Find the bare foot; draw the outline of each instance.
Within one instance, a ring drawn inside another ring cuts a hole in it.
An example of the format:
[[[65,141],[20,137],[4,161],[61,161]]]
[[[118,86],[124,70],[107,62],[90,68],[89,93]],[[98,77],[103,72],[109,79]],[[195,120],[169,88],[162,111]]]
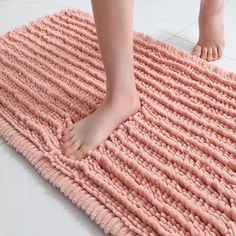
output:
[[[93,113],[74,124],[72,127],[68,127],[63,133],[64,134],[62,138],[63,144],[63,153],[72,159],[81,160],[87,153],[90,150],[96,149],[99,145],[107,139],[110,133],[114,130],[123,122],[130,116],[138,111],[140,107],[140,102],[137,91],[133,93],[130,91],[120,93],[119,97],[111,99],[106,98],[98,108]]]
[[[199,37],[198,42],[193,49],[192,54],[202,58],[208,61],[212,61],[221,58],[224,47],[224,0],[202,0],[201,3],[199,18]]]

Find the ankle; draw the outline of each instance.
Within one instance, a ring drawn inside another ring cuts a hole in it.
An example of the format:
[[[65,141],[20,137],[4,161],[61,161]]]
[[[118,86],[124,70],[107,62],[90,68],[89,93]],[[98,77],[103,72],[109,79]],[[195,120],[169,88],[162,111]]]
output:
[[[131,108],[132,110],[132,107],[136,107],[140,106],[140,101],[138,92],[136,88],[136,87],[131,88],[125,87],[127,88],[120,89],[113,92],[109,91],[108,91],[105,99],[105,103],[110,106],[112,107],[117,106],[121,108],[123,107],[125,109],[127,106]]]
[[[139,98],[138,92],[136,88],[126,89],[126,88],[122,90],[118,90],[114,92],[108,92],[106,96],[106,100],[110,103],[125,102],[130,102],[138,100]]]
[[[135,79],[133,78],[127,78],[126,80],[121,78],[119,81],[119,79],[115,80],[112,84],[107,84],[107,96],[106,96],[108,100],[112,101],[121,100],[122,98],[130,100],[134,99],[138,96],[138,92],[136,86]]]

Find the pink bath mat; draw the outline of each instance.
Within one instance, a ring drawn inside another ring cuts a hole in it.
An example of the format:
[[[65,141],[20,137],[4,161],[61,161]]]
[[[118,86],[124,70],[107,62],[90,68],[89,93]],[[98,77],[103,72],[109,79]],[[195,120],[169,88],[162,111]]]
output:
[[[61,151],[60,139],[64,128],[90,114],[98,107],[105,97],[105,75],[98,44],[93,15],[74,8],[63,10],[40,18],[5,34],[0,37],[0,134],[10,146],[23,155],[42,176],[57,188],[79,208],[86,212],[94,222],[100,226],[106,234],[116,235],[201,236],[236,236],[236,75],[213,65],[172,46],[153,39],[145,34],[134,31],[134,52],[135,78],[142,105],[140,110],[124,122],[95,150],[91,151],[80,161],[69,160]]]

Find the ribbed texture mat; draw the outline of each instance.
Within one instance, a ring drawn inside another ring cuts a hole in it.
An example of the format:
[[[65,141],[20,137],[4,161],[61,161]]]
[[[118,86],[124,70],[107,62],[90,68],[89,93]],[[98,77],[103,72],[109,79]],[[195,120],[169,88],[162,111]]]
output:
[[[172,46],[153,39],[145,34],[134,31],[134,52],[135,78],[141,101],[141,109],[118,127],[98,149],[89,152],[87,156],[80,161],[69,160],[61,153],[60,140],[64,128],[93,112],[105,98],[105,75],[98,44],[93,15],[73,8],[63,10],[28,23],[11,31],[0,37],[0,135],[14,148],[25,157],[43,177],[56,187],[108,234],[115,235],[204,236],[236,236],[236,75],[213,65]]]

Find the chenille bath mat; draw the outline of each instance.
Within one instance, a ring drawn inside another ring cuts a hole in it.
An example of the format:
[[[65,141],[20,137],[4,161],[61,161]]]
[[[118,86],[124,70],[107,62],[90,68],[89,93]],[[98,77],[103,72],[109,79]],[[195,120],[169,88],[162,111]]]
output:
[[[106,234],[126,236],[130,235],[185,236],[220,236],[236,236],[236,75],[215,66],[170,45],[158,41],[142,33],[134,32],[134,51],[135,77],[142,105],[140,110],[120,125],[99,148],[90,152],[80,161],[68,160],[61,152],[60,139],[64,128],[93,112],[105,98],[105,75],[98,44],[93,15],[72,7],[40,18],[6,33],[0,37],[0,134],[15,150],[23,155],[46,180],[56,187],[79,208],[86,212],[94,222],[100,226]]]

